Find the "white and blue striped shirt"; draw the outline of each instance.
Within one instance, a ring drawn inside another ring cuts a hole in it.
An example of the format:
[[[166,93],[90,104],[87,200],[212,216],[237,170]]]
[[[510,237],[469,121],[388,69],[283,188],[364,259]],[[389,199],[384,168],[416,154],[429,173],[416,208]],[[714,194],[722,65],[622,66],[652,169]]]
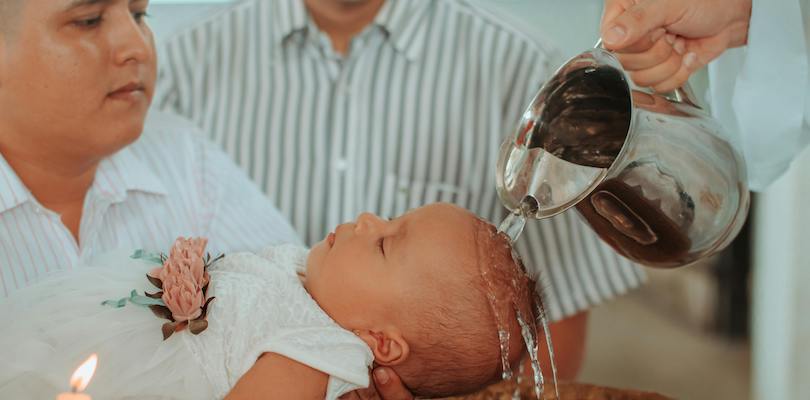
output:
[[[500,221],[505,214],[495,192],[495,166],[501,139],[513,130],[524,107],[557,62],[549,46],[532,40],[500,20],[460,0],[387,0],[374,22],[353,39],[345,57],[334,52],[328,37],[315,26],[301,0],[248,0],[235,5],[163,42],[156,104],[191,119],[225,149],[271,197],[309,245],[322,239],[331,228],[367,210],[385,217],[398,215],[411,208],[434,201],[454,202],[494,222]],[[555,319],[578,312],[638,285],[643,275],[633,264],[619,257],[582,224],[573,211],[552,219],[530,223],[517,246],[527,265],[543,270],[550,314]]]
[[[142,136],[134,143],[102,161],[98,167],[94,181],[85,198],[78,243],[57,214],[43,207],[25,186],[4,158],[0,155],[0,299],[11,296],[18,290],[35,283],[51,273],[74,268],[95,255],[110,251],[143,249],[153,252],[167,252],[177,236],[204,236],[209,238],[208,250],[213,253],[260,249],[269,244],[299,240],[292,228],[267,198],[221,150],[205,140],[188,121],[158,113],[151,113]]]

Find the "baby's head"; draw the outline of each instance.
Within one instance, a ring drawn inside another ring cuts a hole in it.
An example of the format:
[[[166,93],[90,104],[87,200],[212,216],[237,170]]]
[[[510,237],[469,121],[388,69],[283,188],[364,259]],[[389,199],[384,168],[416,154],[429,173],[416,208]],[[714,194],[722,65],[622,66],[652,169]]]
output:
[[[370,214],[361,214],[355,222],[340,225],[312,250],[307,261],[305,287],[322,308],[340,325],[354,332],[372,348],[376,364],[392,366],[416,396],[441,397],[476,390],[500,378],[502,370],[498,325],[510,336],[507,360],[512,367],[518,363],[525,349],[516,317],[516,308],[533,327],[534,319],[534,285],[524,274],[519,260],[514,258],[507,238],[497,233],[494,227],[464,209],[452,205],[439,203],[419,208],[392,220],[385,220]]]

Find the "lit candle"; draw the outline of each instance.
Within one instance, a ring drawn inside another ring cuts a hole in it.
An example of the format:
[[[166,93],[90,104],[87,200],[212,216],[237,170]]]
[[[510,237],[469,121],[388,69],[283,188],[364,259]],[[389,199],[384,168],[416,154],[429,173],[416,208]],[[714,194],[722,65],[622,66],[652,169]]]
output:
[[[97,354],[92,354],[88,359],[83,362],[74,372],[70,380],[71,392],[67,393],[62,393],[57,396],[57,400],[92,400],[90,396],[85,394],[81,393],[86,387],[94,374],[98,360]]]

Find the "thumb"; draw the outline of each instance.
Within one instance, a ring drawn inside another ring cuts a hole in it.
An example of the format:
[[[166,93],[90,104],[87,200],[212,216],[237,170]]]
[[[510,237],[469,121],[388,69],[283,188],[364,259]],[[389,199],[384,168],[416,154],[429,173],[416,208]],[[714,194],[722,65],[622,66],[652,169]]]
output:
[[[601,37],[606,47],[611,50],[620,50],[638,41],[658,28],[665,28],[669,22],[677,20],[680,15],[676,1],[660,0],[641,0],[626,9],[621,8],[620,2],[610,1],[606,3],[605,15],[601,28]]]
[[[392,369],[384,367],[378,367],[373,370],[373,375],[378,395],[384,400],[414,400],[413,396],[404,385],[399,377]]]

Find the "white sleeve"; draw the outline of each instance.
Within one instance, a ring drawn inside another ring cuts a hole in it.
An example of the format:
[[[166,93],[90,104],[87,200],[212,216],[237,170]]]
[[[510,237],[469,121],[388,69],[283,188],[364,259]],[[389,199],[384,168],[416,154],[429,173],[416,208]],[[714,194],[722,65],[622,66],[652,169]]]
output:
[[[276,353],[329,375],[326,398],[335,399],[350,391],[368,387],[370,382],[369,367],[373,362],[373,356],[370,349],[358,338],[330,321],[319,326],[311,321],[305,321],[311,326],[301,327],[288,327],[268,341],[261,343],[251,352],[250,356],[258,356],[266,352]]]
[[[804,26],[810,15],[810,7],[799,0],[753,0],[747,47],[729,50],[717,60],[709,65],[710,87],[710,102],[713,114],[723,125],[727,135],[746,160],[749,186],[753,190],[762,190],[787,170],[791,162],[810,141],[810,103],[807,98],[810,91],[810,79],[808,75],[808,47],[810,27]]]

